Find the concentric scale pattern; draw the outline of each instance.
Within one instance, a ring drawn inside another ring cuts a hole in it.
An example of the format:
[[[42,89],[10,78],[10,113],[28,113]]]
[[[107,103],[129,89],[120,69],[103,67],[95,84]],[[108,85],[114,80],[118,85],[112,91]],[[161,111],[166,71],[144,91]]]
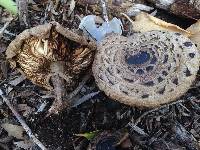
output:
[[[93,71],[95,79],[100,89],[104,91],[110,97],[124,103],[132,106],[147,107],[154,107],[175,100],[187,91],[195,79],[199,66],[199,54],[195,45],[187,38],[178,33],[159,31],[152,31],[144,33],[138,33],[128,38],[114,34],[106,37],[98,46],[98,50],[93,65]]]

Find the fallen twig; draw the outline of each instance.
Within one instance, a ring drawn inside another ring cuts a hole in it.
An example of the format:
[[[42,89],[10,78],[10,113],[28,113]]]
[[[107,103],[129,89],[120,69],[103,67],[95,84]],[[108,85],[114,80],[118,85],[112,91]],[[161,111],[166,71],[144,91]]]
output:
[[[47,150],[47,149],[35,136],[32,132],[28,125],[26,123],[22,118],[20,114],[16,111],[8,99],[3,95],[3,92],[0,88],[0,95],[5,103],[6,103],[9,108],[15,116],[22,126],[27,133],[29,137],[33,140],[33,142],[39,146],[42,150]]]
[[[17,0],[16,3],[17,1],[18,12],[19,20],[21,25],[25,24],[28,28],[29,24],[28,15],[28,1],[26,0]]]
[[[72,92],[68,94],[66,99],[71,99],[77,95],[80,91],[82,88],[90,78],[91,76],[91,74],[87,74],[89,75],[86,75],[80,83],[78,87]]]
[[[136,119],[134,123],[129,123],[128,122],[128,126],[131,124],[132,124],[133,127],[135,125],[136,126],[141,120],[143,118],[149,114],[153,112],[157,111],[166,107],[167,107],[180,103],[185,102],[185,100],[181,100],[183,99],[176,101],[169,104],[162,105],[161,107],[155,108],[145,112],[137,119]]]
[[[107,12],[107,8],[105,0],[101,0],[102,8],[103,12],[103,16],[106,22],[109,24],[109,21]]]
[[[72,103],[72,107],[76,107],[86,101],[90,99],[96,95],[100,93],[100,91],[96,92],[94,92],[86,95],[77,100],[72,101],[73,105]]]
[[[7,21],[9,22],[6,22],[2,28],[0,30],[0,38],[4,36],[3,35],[6,29],[9,25],[11,21]]]

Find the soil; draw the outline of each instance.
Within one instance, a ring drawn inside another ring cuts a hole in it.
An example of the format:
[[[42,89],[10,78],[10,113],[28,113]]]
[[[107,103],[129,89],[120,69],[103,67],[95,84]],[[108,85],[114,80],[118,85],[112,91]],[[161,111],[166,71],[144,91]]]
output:
[[[49,150],[86,150],[91,141],[84,137],[76,135],[83,133],[88,133],[94,131],[102,132],[107,131],[113,132],[124,130],[128,135],[129,142],[120,145],[117,149],[123,150],[127,149],[132,150],[170,150],[174,149],[181,150],[198,150],[200,141],[200,103],[199,76],[196,80],[194,84],[188,92],[175,102],[161,106],[160,108],[144,109],[134,107],[130,107],[110,99],[103,92],[98,89],[92,76],[89,78],[75,98],[79,99],[85,95],[99,91],[99,93],[86,101],[75,107],[66,109],[58,114],[47,116],[48,110],[53,102],[53,98],[44,98],[49,92],[42,88],[35,85],[30,81],[26,79],[18,84],[12,84],[11,80],[14,81],[22,75],[15,69],[11,69],[5,58],[5,52],[6,48],[15,36],[27,28],[55,20],[64,26],[73,30],[77,29],[80,22],[79,18],[91,14],[98,14],[89,6],[77,5],[70,16],[64,16],[63,12],[69,12],[69,5],[65,3],[61,2],[55,10],[58,14],[53,11],[54,2],[51,7],[48,1],[35,1],[35,4],[28,4],[28,11],[27,22],[14,18],[6,29],[10,33],[4,33],[0,40],[0,89],[2,89],[13,105],[23,117],[34,134]],[[195,22],[195,20],[180,17],[170,14],[165,11],[159,9],[156,16],[168,22],[174,23],[185,29]],[[0,100],[0,123],[11,123],[16,125],[20,125],[15,117],[4,102]],[[0,149],[23,149],[17,147],[13,142],[21,141],[15,137],[7,142],[2,142],[2,138],[10,135],[1,127],[0,134]],[[0,8],[0,28],[9,20],[10,14],[4,9]],[[131,25],[123,18],[125,29],[124,36],[130,32],[127,28]],[[47,104],[43,111],[36,113],[40,106],[45,103]],[[30,148],[39,150],[40,148],[34,145]],[[21,109],[18,107],[22,104],[25,104],[25,108]],[[7,92],[9,87],[13,88],[11,92]],[[47,9],[48,5],[51,9]],[[81,82],[82,78],[78,81]]]

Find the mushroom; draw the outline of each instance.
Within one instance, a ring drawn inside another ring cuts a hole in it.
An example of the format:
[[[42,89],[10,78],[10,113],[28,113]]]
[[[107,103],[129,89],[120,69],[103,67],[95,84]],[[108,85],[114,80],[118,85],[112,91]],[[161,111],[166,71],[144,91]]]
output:
[[[200,56],[195,46],[190,40],[179,33],[164,31],[151,31],[143,33],[137,33],[127,38],[126,37],[115,34],[110,35],[103,39],[98,46],[92,69],[97,84],[102,91],[111,98],[131,106],[146,107],[155,107],[175,100],[185,93],[190,87],[195,79],[199,66],[199,60]]]
[[[51,23],[40,25],[24,31],[16,37],[16,39],[11,42],[7,49],[6,53],[7,59],[10,63],[13,68],[17,67],[21,73],[26,74],[24,75],[34,83],[49,90],[53,90],[56,98],[51,108],[50,107],[50,112],[57,112],[61,109],[68,105],[67,101],[64,102],[62,101],[66,95],[66,88],[70,88],[74,86],[80,74],[90,66],[93,60],[93,51],[95,48],[93,41],[89,42],[84,37],[80,36],[73,32],[67,29],[62,27],[59,23],[55,22],[51,22]]]

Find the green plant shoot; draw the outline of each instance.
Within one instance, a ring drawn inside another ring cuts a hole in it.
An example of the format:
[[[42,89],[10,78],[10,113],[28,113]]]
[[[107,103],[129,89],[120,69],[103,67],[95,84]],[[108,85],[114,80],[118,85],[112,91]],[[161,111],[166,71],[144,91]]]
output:
[[[97,130],[98,131],[87,132],[89,133],[76,134],[74,135],[84,137],[88,139],[89,140],[93,139],[99,131]]]
[[[0,6],[4,7],[5,8],[14,15],[17,15],[18,11],[17,8],[17,4],[12,0],[0,0]]]

